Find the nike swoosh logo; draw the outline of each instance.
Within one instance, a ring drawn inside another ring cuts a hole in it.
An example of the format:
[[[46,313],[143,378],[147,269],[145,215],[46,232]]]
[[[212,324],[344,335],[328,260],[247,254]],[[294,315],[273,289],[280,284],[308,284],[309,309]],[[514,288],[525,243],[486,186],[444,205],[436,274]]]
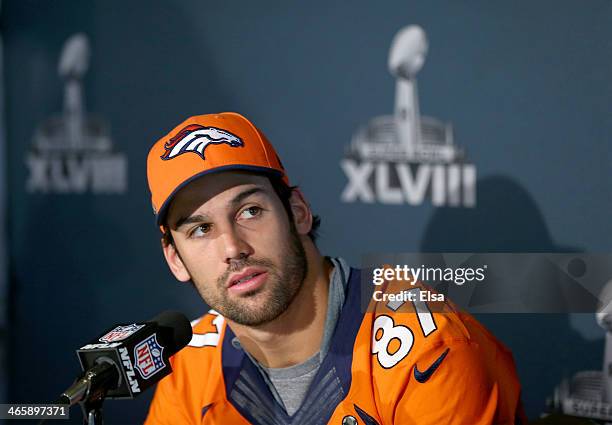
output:
[[[414,367],[414,377],[418,382],[423,383],[429,380],[432,375],[438,368],[449,352],[450,348],[447,348],[424,372],[419,371],[415,362]]]

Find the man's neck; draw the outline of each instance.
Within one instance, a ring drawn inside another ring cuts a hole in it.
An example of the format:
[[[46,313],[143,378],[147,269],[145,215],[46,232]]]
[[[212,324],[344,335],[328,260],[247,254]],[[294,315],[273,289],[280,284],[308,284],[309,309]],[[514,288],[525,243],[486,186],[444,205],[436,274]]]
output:
[[[333,264],[315,250],[306,249],[308,264],[308,272],[304,283],[293,301],[286,311],[273,321],[257,327],[244,326],[228,320],[228,324],[239,339],[242,347],[246,350],[261,364],[266,367],[276,368],[287,367],[302,363],[319,351],[323,336],[327,311],[329,285]]]

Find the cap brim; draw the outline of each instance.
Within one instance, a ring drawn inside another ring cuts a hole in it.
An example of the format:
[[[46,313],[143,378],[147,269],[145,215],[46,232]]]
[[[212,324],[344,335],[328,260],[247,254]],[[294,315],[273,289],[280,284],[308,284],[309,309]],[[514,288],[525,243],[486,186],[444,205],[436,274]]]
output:
[[[174,190],[167,198],[160,208],[157,214],[156,222],[158,226],[164,225],[168,209],[173,199],[180,190],[195,180],[203,176],[224,171],[233,170],[249,171],[259,173],[280,177],[283,178],[283,173],[279,170],[271,168],[245,165],[228,165],[206,170],[196,174],[186,180],[174,189]]]

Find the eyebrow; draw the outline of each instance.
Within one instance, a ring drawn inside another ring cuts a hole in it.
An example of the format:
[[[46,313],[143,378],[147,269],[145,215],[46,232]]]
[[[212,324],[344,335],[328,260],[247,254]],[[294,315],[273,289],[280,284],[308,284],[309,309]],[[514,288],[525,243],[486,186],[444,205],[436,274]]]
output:
[[[258,187],[254,187],[243,191],[236,195],[229,203],[230,207],[235,208],[239,204],[245,199],[255,194],[260,193],[266,193],[263,189]],[[198,214],[187,217],[182,217],[178,219],[174,226],[174,229],[177,230],[185,225],[206,221],[210,219],[208,215],[204,214]]]

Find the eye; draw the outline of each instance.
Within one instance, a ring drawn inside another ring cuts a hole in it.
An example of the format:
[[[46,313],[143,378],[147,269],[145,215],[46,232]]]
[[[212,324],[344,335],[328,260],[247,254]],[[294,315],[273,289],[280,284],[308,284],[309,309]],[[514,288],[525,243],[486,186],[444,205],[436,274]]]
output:
[[[192,230],[190,232],[188,236],[191,238],[193,237],[198,238],[196,237],[201,237],[210,232],[212,226],[209,224],[205,223],[199,225]]]
[[[243,210],[239,215],[243,218],[250,219],[260,215],[262,211],[262,208],[256,206],[252,206]]]

